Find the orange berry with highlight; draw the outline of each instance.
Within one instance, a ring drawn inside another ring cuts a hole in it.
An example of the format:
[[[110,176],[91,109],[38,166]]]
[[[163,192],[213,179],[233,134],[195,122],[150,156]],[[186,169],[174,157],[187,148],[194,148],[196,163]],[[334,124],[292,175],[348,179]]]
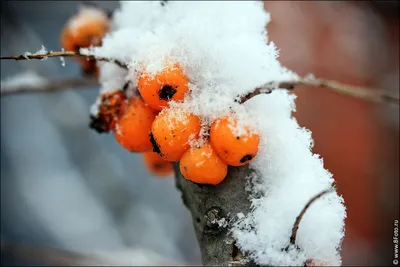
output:
[[[227,174],[228,169],[228,165],[221,160],[210,144],[206,144],[199,148],[193,147],[186,151],[181,158],[180,163],[180,170],[182,174],[186,179],[196,183],[203,184],[209,184],[216,185],[223,181]]]
[[[171,66],[166,68],[160,72],[154,75],[152,75],[145,73],[141,74],[138,80],[138,87],[139,91],[145,102],[149,104],[154,109],[160,110],[164,107],[168,107],[169,106],[168,102],[172,100],[178,102],[183,100],[188,90],[188,80],[182,69],[179,65],[175,64]]]
[[[212,125],[210,131],[210,140],[211,144],[221,159],[230,166],[241,166],[247,164],[252,161],[257,154],[259,143],[259,135],[251,132],[248,128],[244,128],[244,131],[236,133],[235,128],[237,126],[237,122],[233,115],[231,115],[215,121]]]
[[[152,145],[150,141],[149,134],[152,124],[158,112],[151,108],[147,105],[139,98],[131,98],[126,106],[124,114],[118,119],[115,126],[114,133],[116,139],[121,146],[128,150],[132,152],[143,152],[148,151],[152,149]]]
[[[198,138],[201,127],[201,122],[198,116],[187,112],[181,109],[168,109],[160,112],[154,121],[151,128],[151,141],[153,145],[153,151],[157,153],[166,160],[171,161],[179,161],[184,152],[190,148],[189,140]]]
[[[79,48],[87,48],[91,46],[101,46],[103,38],[109,30],[110,24],[110,19],[105,11],[95,7],[84,7],[74,16],[69,19],[62,31],[61,36],[61,46],[67,51],[79,52]],[[88,60],[82,57],[73,58],[80,62],[85,73],[98,75],[98,70],[94,60]]]
[[[145,165],[150,172],[156,175],[161,176],[166,176],[170,175],[173,171],[173,166],[171,162],[167,161],[160,157],[157,153],[150,151],[143,153],[143,158]]]

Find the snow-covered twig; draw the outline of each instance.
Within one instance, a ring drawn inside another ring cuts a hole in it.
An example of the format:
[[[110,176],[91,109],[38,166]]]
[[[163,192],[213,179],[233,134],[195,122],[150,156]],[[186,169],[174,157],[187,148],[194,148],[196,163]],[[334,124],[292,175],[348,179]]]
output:
[[[123,68],[127,68],[127,65],[119,60],[102,57],[95,57],[94,55],[86,54],[82,54],[78,52],[68,51],[59,51],[57,52],[53,52],[37,53],[31,54],[27,53],[23,55],[13,56],[5,56],[0,58],[3,59],[23,60],[36,59],[44,59],[48,57],[85,57],[88,59],[96,60],[99,61],[112,62],[119,66]]]
[[[297,217],[293,226],[292,233],[290,239],[290,243],[293,245],[295,245],[297,233],[299,226],[300,222],[308,208],[310,207],[312,203],[319,199],[321,197],[328,193],[333,192],[334,192],[333,188],[331,188],[326,190],[325,190],[315,196],[309,200],[309,201],[305,206]]]
[[[283,89],[292,90],[296,87],[301,86],[324,87],[345,95],[351,96],[374,102],[383,103],[392,103],[400,105],[400,99],[383,93],[379,90],[375,90],[368,88],[357,86],[344,84],[336,81],[320,79],[315,79],[303,78],[297,80],[291,81],[271,82],[257,88],[253,91],[244,96],[238,98],[238,103],[243,103],[255,96],[262,94],[270,93],[272,90],[279,89]],[[1,59],[28,60],[26,59],[43,59],[47,57],[85,57],[89,59],[95,59],[99,61],[112,62],[121,67],[127,69],[127,64],[124,63],[118,60],[101,57],[96,57],[93,55],[82,54],[78,52],[66,51],[61,51],[59,52],[52,52],[29,54],[14,56],[9,56],[1,57]]]
[[[248,94],[239,98],[238,102],[243,103],[255,96],[272,92],[272,90],[278,89],[282,89],[293,90],[295,87],[302,86],[321,87],[328,88],[338,93],[350,96],[355,97],[374,102],[383,103],[393,103],[399,105],[400,101],[398,98],[384,94],[381,90],[375,90],[368,88],[344,84],[336,81],[319,79],[310,79],[304,78],[294,81],[284,81],[277,83],[268,83],[262,86],[255,89],[255,90]]]
[[[9,85],[1,85],[1,96],[2,96],[20,93],[39,92],[51,92],[56,91],[73,88],[77,88],[97,86],[98,82],[94,79],[84,78],[65,78],[67,79],[52,80],[46,81],[42,83],[38,84],[33,83],[31,84]]]

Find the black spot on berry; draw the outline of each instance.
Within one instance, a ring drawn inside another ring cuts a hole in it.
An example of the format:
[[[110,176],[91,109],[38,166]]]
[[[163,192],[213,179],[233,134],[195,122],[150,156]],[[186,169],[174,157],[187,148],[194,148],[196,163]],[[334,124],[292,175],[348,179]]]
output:
[[[171,99],[175,94],[177,92],[176,88],[170,85],[164,85],[160,90],[158,94],[161,100],[165,100],[167,101]]]
[[[89,128],[90,128],[94,130],[98,133],[105,133],[109,132],[109,130],[107,126],[106,128],[106,123],[99,117],[98,117],[91,115],[90,117]]]
[[[158,153],[160,155],[161,155],[161,151],[159,146],[154,137],[152,133],[150,131],[150,140],[152,144],[153,148],[153,152]]]
[[[240,161],[240,163],[244,163],[251,160],[254,156],[250,154],[248,154],[243,157],[242,158]]]
[[[239,140],[240,138],[240,136],[237,136],[236,139]]]

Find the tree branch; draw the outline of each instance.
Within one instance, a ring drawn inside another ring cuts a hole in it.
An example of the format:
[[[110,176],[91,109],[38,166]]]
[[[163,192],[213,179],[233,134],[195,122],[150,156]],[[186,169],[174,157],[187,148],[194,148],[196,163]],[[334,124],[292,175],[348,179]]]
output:
[[[215,186],[197,184],[185,179],[181,174],[179,168],[179,163],[174,163],[174,167],[176,180],[176,186],[180,191],[183,202],[190,212],[192,216],[195,231],[200,247],[204,265],[215,265],[224,266],[229,265],[244,266],[248,265],[255,266],[255,264],[247,260],[247,256],[236,247],[235,242],[229,231],[238,213],[246,214],[250,212],[250,206],[249,193],[244,189],[248,182],[246,177],[253,172],[248,165],[240,167],[229,167],[227,177],[219,184]]]
[[[126,64],[118,60],[102,57],[97,57],[93,55],[85,54],[81,54],[80,52],[66,51],[60,51],[56,52],[34,53],[35,54],[25,53],[24,55],[12,56],[5,56],[0,58],[1,59],[6,59],[21,60],[38,59],[42,60],[47,58],[50,57],[84,57],[90,60],[94,60],[114,63],[122,68],[123,68],[127,69],[128,67]]]
[[[356,97],[373,102],[382,103],[392,103],[400,106],[400,100],[398,97],[386,95],[380,90],[375,90],[358,86],[348,85],[335,81],[319,79],[302,78],[298,80],[275,82],[269,82],[255,89],[251,92],[243,96],[239,96],[235,101],[240,103],[244,103],[251,98],[260,94],[267,94],[277,89],[282,89],[293,90],[295,87],[302,86],[321,87],[328,88],[338,93],[354,97]],[[31,59],[44,59],[48,57],[85,57],[89,59],[114,63],[121,67],[126,69],[128,68],[127,64],[118,60],[102,57],[95,57],[94,55],[82,54],[78,52],[66,51],[62,51],[60,52],[51,52],[31,54],[27,53],[23,55],[15,56],[9,56],[1,57],[0,59],[28,60]]]
[[[325,190],[323,191],[312,198],[309,201],[305,206],[297,217],[294,224],[292,229],[292,233],[290,239],[290,243],[293,245],[295,245],[297,233],[299,226],[300,223],[305,213],[311,205],[314,202],[323,196],[328,193],[333,192],[333,188],[329,188],[331,189]]]
[[[262,94],[266,94],[270,93],[274,90],[278,89],[282,89],[293,90],[295,87],[302,86],[321,87],[328,88],[338,93],[354,97],[357,97],[368,101],[380,103],[392,103],[398,105],[400,104],[399,98],[393,96],[385,95],[382,91],[373,89],[356,86],[349,85],[340,83],[335,81],[318,79],[309,79],[304,78],[294,81],[283,81],[278,83],[276,82],[267,83],[244,96],[238,98],[235,102],[243,103],[255,96]]]
[[[13,94],[35,92],[52,92],[61,90],[70,89],[98,86],[98,82],[94,79],[84,78],[70,78],[66,79],[52,80],[46,82],[42,84],[26,84],[6,86],[1,85],[1,96],[9,95]]]

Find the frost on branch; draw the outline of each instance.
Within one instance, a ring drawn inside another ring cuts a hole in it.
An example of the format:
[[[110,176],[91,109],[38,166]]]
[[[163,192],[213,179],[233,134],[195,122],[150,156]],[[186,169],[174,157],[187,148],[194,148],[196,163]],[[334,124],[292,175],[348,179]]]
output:
[[[208,125],[215,120],[234,111],[238,117],[237,130],[249,127],[260,133],[261,141],[257,157],[249,166],[255,170],[255,175],[246,177],[245,172],[235,175],[234,179],[248,179],[247,195],[251,203],[251,210],[246,214],[230,214],[231,218],[242,218],[229,226],[231,235],[236,241],[236,246],[255,262],[261,265],[301,265],[310,258],[336,265],[341,263],[339,251],[344,232],[344,219],[346,215],[342,198],[335,193],[324,196],[309,208],[300,224],[296,244],[300,249],[286,251],[295,219],[309,199],[318,193],[332,186],[334,181],[331,174],[324,169],[322,159],[311,152],[312,145],[311,132],[300,127],[291,114],[295,109],[294,96],[285,91],[276,90],[269,94],[255,97],[243,104],[234,101],[237,97],[246,95],[257,87],[267,83],[298,79],[297,75],[280,65],[276,46],[267,40],[265,26],[270,20],[269,14],[264,11],[262,2],[215,2],[211,1],[195,2],[185,1],[169,2],[163,5],[157,1],[141,2],[121,2],[121,7],[114,13],[112,30],[103,40],[103,46],[89,49],[81,49],[81,54],[90,52],[99,57],[107,57],[127,63],[129,70],[122,70],[110,63],[101,63],[100,71],[101,92],[110,91],[120,88],[129,80],[133,87],[137,87],[137,78],[144,72],[151,75],[174,63],[179,63],[188,77],[190,93],[186,95],[184,102],[169,104],[173,107],[187,109],[201,118],[203,125]],[[231,187],[232,190],[246,190],[242,187]],[[192,214],[197,207],[189,204]],[[199,190],[205,194],[210,190]],[[188,188],[194,183],[187,182]]]

